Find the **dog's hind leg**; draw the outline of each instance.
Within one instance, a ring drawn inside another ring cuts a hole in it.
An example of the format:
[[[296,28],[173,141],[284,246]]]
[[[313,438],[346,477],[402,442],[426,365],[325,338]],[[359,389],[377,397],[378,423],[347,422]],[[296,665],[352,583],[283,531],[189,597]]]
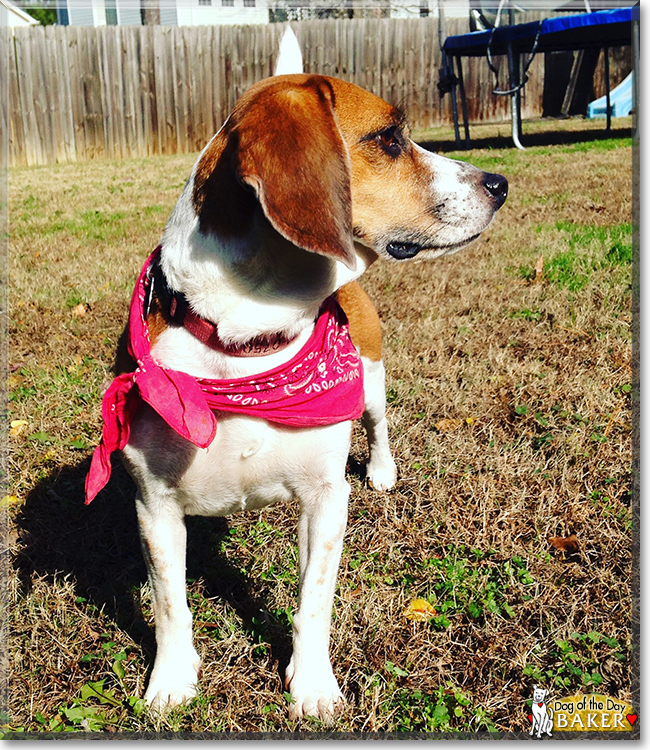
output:
[[[343,476],[337,486],[325,481],[301,498],[298,531],[300,574],[300,598],[299,607],[293,619],[293,653],[286,671],[285,685],[293,697],[288,716],[293,719],[308,715],[316,716],[328,723],[344,700],[333,672],[329,656],[330,627],[334,593],[347,519],[347,507],[350,488]]]
[[[160,497],[150,498],[145,502],[138,491],[136,503],[143,554],[147,565],[155,622],[155,630],[157,649],[154,665],[145,698],[152,707],[159,710],[186,702],[196,695],[200,659],[192,644],[192,617],[187,604],[185,575],[186,567],[186,528],[183,512],[176,502],[161,492]]]

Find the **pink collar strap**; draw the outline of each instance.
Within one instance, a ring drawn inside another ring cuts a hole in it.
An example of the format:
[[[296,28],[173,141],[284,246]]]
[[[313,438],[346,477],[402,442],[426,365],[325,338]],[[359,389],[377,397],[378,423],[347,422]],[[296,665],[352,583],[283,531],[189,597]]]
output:
[[[144,265],[132,296],[129,319],[129,352],[138,365],[135,371],[118,375],[104,394],[102,405],[103,429],[101,441],[94,453],[86,480],[86,504],[90,503],[109,480],[111,472],[110,454],[124,448],[128,442],[132,423],[142,401],[146,402],[180,435],[198,447],[207,448],[216,436],[218,412],[242,414],[289,427],[304,428],[338,423],[360,417],[364,410],[363,370],[361,360],[349,337],[346,315],[332,296],[324,301],[310,338],[298,353],[286,364],[252,377],[227,380],[199,379],[179,371],[167,369],[153,358],[146,319],[151,280],[148,272],[161,253],[158,247]]]

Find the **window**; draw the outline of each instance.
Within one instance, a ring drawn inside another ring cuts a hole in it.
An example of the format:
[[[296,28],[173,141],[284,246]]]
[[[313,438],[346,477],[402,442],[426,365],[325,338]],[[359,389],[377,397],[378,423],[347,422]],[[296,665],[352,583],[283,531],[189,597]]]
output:
[[[198,0],[198,4],[201,6],[211,6],[212,4],[212,0]]]
[[[105,4],[106,22],[107,25],[117,25],[118,21],[117,15],[116,0],[110,0]]]
[[[234,0],[222,0],[222,6],[227,7],[233,7],[234,5]]]
[[[244,0],[244,7],[255,7],[255,0]]]

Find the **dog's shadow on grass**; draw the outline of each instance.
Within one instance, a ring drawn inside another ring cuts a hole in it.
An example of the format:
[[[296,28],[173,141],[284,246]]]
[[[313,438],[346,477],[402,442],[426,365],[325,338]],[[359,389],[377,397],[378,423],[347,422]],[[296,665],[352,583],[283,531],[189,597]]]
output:
[[[81,607],[87,602],[97,607],[140,646],[151,667],[155,650],[154,632],[145,620],[140,609],[140,589],[147,576],[140,547],[134,499],[135,486],[119,460],[115,462],[110,484],[88,507],[84,505],[84,481],[90,462],[88,458],[77,464],[63,467],[41,480],[29,494],[15,521],[20,548],[14,560],[23,595],[28,596],[35,579],[42,578],[49,582],[66,577],[74,583],[76,596]],[[204,596],[221,598],[230,605],[241,619],[243,628],[254,638],[262,637],[269,645],[282,672],[291,655],[291,633],[268,616],[264,593],[253,595],[246,577],[219,552],[220,541],[230,530],[226,519],[188,518],[187,574],[189,579],[202,579]]]

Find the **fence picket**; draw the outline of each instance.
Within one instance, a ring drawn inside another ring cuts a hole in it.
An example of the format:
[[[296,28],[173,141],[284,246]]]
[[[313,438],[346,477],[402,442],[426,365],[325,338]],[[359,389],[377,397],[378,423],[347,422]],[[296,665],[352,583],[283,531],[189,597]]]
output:
[[[287,24],[242,26],[171,27],[167,26],[21,28],[9,40],[8,102],[3,110],[9,134],[9,165],[43,164],[105,157],[116,158],[199,151],[225,120],[238,98],[252,83],[271,74],[277,57],[278,44]],[[405,110],[415,128],[437,126],[451,121],[450,96],[440,99],[436,85],[441,64],[437,18],[394,19],[379,18],[327,20],[293,22],[302,49],[305,71],[340,77],[368,89]],[[494,79],[483,58],[462,60],[470,121],[500,121],[508,118],[509,97],[492,97]],[[525,118],[542,116],[545,61],[541,54],[534,60],[522,101],[522,113]],[[614,85],[630,71],[630,55],[623,48],[612,51],[611,75]],[[467,32],[467,19],[447,19],[448,35]],[[597,70],[595,88],[602,89],[602,61]],[[525,20],[537,20],[542,14],[532,13]]]

